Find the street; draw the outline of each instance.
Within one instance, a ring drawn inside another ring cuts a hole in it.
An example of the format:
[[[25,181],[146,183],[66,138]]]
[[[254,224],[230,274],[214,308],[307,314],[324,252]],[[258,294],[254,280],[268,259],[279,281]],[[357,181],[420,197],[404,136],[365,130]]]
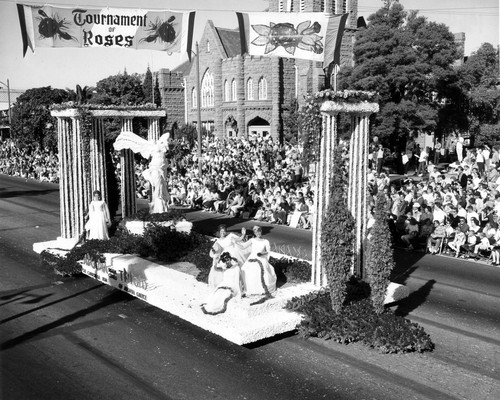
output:
[[[409,286],[411,297],[394,307],[397,313],[423,326],[436,345],[434,352],[423,354],[385,355],[356,344],[342,345],[317,339],[303,340],[294,333],[249,346],[237,346],[141,301],[86,277],[64,278],[40,264],[38,255],[32,251],[32,243],[54,239],[60,234],[58,186],[0,175],[0,275],[1,399],[358,399],[498,399],[500,393],[500,268],[446,257],[404,252],[396,252],[397,267],[392,279]],[[279,226],[266,225],[264,232],[276,251],[284,248],[305,259],[310,252],[310,232]],[[195,229],[213,233],[218,223],[225,222],[232,231],[251,226],[253,221],[233,220],[201,212],[189,212],[186,217],[195,223]]]

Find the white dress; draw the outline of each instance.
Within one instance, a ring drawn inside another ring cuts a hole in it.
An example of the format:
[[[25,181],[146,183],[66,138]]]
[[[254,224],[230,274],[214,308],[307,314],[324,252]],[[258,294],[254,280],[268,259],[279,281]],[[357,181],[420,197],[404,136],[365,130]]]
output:
[[[221,280],[202,306],[202,311],[206,314],[214,315],[222,313],[226,311],[228,302],[233,298],[241,298],[241,272],[240,267],[235,261],[230,268],[224,269],[220,269],[220,276]]]
[[[269,262],[270,243],[267,239],[257,238],[251,238],[247,243],[251,245],[251,252],[247,260],[243,265],[241,269],[241,273],[243,284],[243,292],[245,296],[258,295],[269,295],[276,290],[276,280],[277,280],[274,268]],[[267,253],[262,256],[258,256],[257,253]]]
[[[220,255],[224,252],[228,252],[232,257],[236,259],[239,266],[243,265],[247,258],[249,253],[247,250],[243,249],[236,244],[241,239],[235,233],[229,233],[223,238],[218,238],[215,242],[213,248],[219,247],[218,251],[211,250],[210,255],[213,259],[212,267],[209,274],[208,281],[210,289],[215,290],[223,279],[223,273],[217,266]]]
[[[104,200],[93,200],[89,206],[89,213],[88,211],[89,218],[84,228],[87,230],[87,239],[109,240],[108,230],[107,225],[110,221],[110,215],[108,207]]]

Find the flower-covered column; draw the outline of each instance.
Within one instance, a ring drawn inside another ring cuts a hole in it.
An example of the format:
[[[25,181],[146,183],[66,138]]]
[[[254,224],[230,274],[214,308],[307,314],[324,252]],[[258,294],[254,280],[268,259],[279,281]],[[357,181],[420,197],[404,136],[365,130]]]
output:
[[[121,204],[122,218],[125,218],[136,213],[136,193],[135,168],[134,155],[131,150],[126,149],[121,151],[120,164],[121,162]],[[132,118],[123,117],[121,121],[122,123],[122,131],[128,131],[132,132]]]
[[[315,201],[316,211],[314,214],[313,229],[313,243],[312,262],[313,266],[312,275],[312,283],[319,286],[327,286],[327,278],[325,269],[321,260],[322,221],[329,204],[330,198],[326,194],[330,193],[330,188],[331,184],[330,175],[332,168],[333,154],[337,141],[337,113],[328,114],[324,113],[322,116],[322,135],[320,141],[320,158],[317,166],[315,188]]]
[[[352,272],[359,276],[363,276],[363,242],[366,236],[367,208],[367,185],[368,163],[368,155],[369,113],[352,115],[351,122],[353,128],[350,143],[350,147],[349,151],[351,158],[349,168],[349,179],[348,206],[356,222],[355,258]]]
[[[108,200],[105,155],[104,128],[104,122],[103,118],[93,118],[93,125],[92,134],[90,142],[90,152],[91,174],[91,192],[98,190],[102,193],[102,199],[107,202]]]
[[[347,204],[356,222],[356,230],[355,255],[352,271],[362,275],[363,250],[362,246],[366,230],[366,202],[368,151],[368,118],[370,114],[377,112],[379,108],[378,104],[366,101],[348,102],[347,97],[324,101],[320,108],[322,116],[322,128],[319,151],[320,155],[316,172],[315,203],[316,210],[313,230],[312,267],[312,283],[319,286],[324,286],[328,284],[321,256],[322,224],[330,198],[330,181],[333,165],[334,149],[338,145],[337,118],[338,113],[345,113],[353,115],[353,128],[351,134],[349,153],[349,183],[347,191]]]
[[[85,217],[88,205],[88,194],[87,185],[84,167],[83,146],[83,141],[81,129],[81,120],[77,117],[72,119],[73,133],[72,137],[73,163],[73,182],[74,204],[74,221],[73,225],[74,231],[72,237],[78,237],[85,231]]]
[[[73,188],[73,176],[71,168],[73,164],[71,133],[71,119],[57,116],[58,140],[59,175],[60,210],[60,215],[61,237],[64,239],[72,238],[72,228],[73,214],[72,210]]]
[[[148,141],[153,142],[157,142],[160,136],[159,122],[159,118],[148,118]]]

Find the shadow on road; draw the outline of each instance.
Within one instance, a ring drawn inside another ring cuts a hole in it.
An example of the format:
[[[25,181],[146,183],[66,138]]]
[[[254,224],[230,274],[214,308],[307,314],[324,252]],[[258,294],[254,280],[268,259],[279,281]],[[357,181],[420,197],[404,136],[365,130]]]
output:
[[[54,301],[32,309],[26,311],[10,317],[4,319],[0,321],[2,324],[31,313],[42,309],[67,300],[78,296],[84,293],[89,292],[98,288],[104,286],[104,284],[97,284],[99,285],[92,286],[92,287],[71,295]]]
[[[44,335],[48,332],[57,329],[63,325],[72,323],[85,316],[108,306],[115,303],[121,303],[134,300],[134,298],[120,291],[114,291],[99,301],[99,302],[87,308],[65,316],[55,321],[28,332],[16,338],[3,342],[0,346],[0,350],[6,350],[12,348],[25,342],[36,338],[39,336]],[[69,325],[66,329],[73,331],[74,327]],[[70,297],[75,297],[70,295],[69,297],[59,300],[62,301],[66,300]],[[100,285],[92,288],[92,290],[103,285]],[[76,295],[82,294],[81,292]]]
[[[428,281],[422,286],[417,290],[413,292],[406,298],[400,301],[396,310],[394,311],[397,316],[405,317],[407,316],[425,302],[431,291],[436,281],[432,279]]]
[[[28,196],[34,196],[43,195],[59,191],[59,189],[34,190],[9,190],[5,188],[1,188],[3,189],[0,189],[0,199],[3,198],[21,197]]]

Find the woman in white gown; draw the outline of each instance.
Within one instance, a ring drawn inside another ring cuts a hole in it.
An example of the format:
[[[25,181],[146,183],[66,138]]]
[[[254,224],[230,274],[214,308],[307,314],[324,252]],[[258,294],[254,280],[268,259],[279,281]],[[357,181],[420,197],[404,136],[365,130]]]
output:
[[[86,239],[88,240],[92,239],[109,240],[108,229],[108,224],[110,224],[110,213],[107,204],[102,199],[101,192],[97,190],[93,192],[93,199],[89,206],[88,216],[88,220],[85,226],[87,233]]]
[[[241,298],[241,289],[242,285],[241,280],[240,266],[235,258],[230,255],[229,252],[223,252],[220,256],[217,265],[217,269],[220,273],[220,281],[215,289],[210,294],[204,303],[201,307],[203,312],[206,314],[214,315],[222,313],[226,311],[228,302],[233,298]]]
[[[243,265],[247,257],[249,252],[236,245],[242,242],[246,234],[246,229],[242,228],[240,237],[233,233],[228,233],[226,225],[220,225],[218,228],[218,236],[210,251],[210,255],[213,260],[212,266],[209,275],[208,280],[209,288],[214,291],[223,280],[224,270],[218,267],[220,256],[225,252],[227,252],[235,259],[239,266]]]
[[[241,272],[243,284],[243,293],[245,296],[260,295],[266,295],[267,298],[276,290],[276,282],[277,280],[274,268],[269,262],[270,244],[267,239],[262,238],[262,230],[260,226],[254,226],[253,230],[255,237],[243,243],[239,243],[238,246],[243,249],[250,249],[250,254],[241,268]]]

